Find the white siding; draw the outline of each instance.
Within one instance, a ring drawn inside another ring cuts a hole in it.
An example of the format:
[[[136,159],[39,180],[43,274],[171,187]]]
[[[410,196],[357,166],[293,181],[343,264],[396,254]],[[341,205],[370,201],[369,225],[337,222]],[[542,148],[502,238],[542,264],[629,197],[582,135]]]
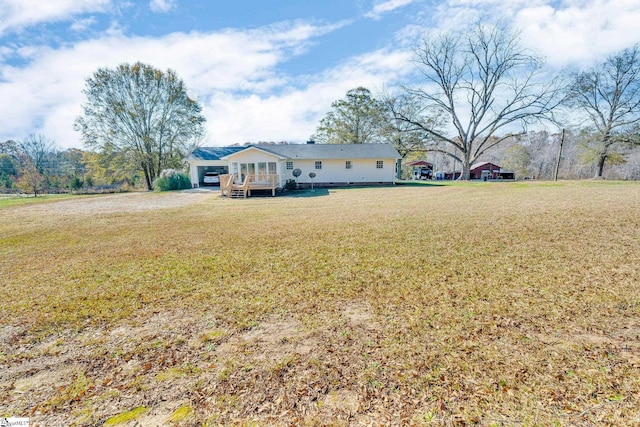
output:
[[[278,162],[279,157],[273,154],[264,152],[257,149],[250,148],[228,156],[229,162],[247,163],[270,162]]]
[[[316,159],[311,160],[293,160],[294,169],[298,168],[302,170],[302,174],[298,179],[298,183],[311,183],[309,176],[309,172],[315,172],[316,176],[313,180],[314,183],[361,183],[394,182],[396,159],[340,159],[338,160]],[[375,163],[379,160],[383,160],[383,169],[377,169]],[[315,169],[315,161],[322,161],[322,170]],[[293,178],[292,171],[285,171],[287,180]],[[346,160],[351,160],[352,165],[351,169],[346,169]],[[282,163],[284,168],[285,162]]]
[[[278,155],[254,147],[250,147],[244,150],[225,156],[221,161],[201,161],[195,160],[190,162],[192,182],[198,182],[198,166],[226,165],[232,174],[235,170],[234,165],[246,164],[255,164],[257,169],[258,163],[276,163],[276,172],[279,176],[280,186],[284,186],[287,180],[294,179],[293,170],[286,169],[286,162],[293,162],[293,169],[299,169],[303,172],[297,179],[297,183],[306,184],[314,183],[325,184],[393,183],[396,176],[396,158],[370,158],[366,159],[345,157],[340,159],[312,158],[299,159],[295,157],[285,158],[286,154]],[[316,161],[322,161],[322,169],[315,169]],[[376,168],[377,161],[383,161],[383,168]],[[313,172],[317,175],[312,181],[309,177],[309,172]],[[346,161],[351,161],[351,168],[347,170]],[[292,156],[297,155],[294,150]]]
[[[227,156],[230,174],[234,171],[233,163],[252,163],[256,164],[263,162],[267,163],[271,162],[275,162],[277,166],[277,173],[279,177],[280,187],[283,187],[287,179],[284,179],[285,169],[285,163],[276,155],[253,148],[249,148],[240,152]]]

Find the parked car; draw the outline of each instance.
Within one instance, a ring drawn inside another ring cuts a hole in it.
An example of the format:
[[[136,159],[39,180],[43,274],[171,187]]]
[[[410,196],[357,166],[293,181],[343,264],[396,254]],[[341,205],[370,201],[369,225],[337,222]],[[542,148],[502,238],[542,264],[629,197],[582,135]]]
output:
[[[204,185],[219,185],[220,183],[220,177],[218,172],[206,172],[203,181]]]

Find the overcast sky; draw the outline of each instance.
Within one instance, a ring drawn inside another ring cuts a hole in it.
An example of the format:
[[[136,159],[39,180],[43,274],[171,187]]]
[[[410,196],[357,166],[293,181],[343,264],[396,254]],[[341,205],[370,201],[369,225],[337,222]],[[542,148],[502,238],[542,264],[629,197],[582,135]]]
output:
[[[426,31],[452,30],[461,31],[474,22],[501,20],[512,24],[522,32],[522,41],[546,57],[550,70],[587,66],[640,41],[640,0],[240,0],[0,0],[0,141],[8,139],[22,140],[30,134],[42,134],[62,148],[84,147],[72,124],[85,98],[82,92],[85,82],[98,68],[142,61],[164,70],[174,69],[202,104],[207,122],[205,146],[264,141],[305,142],[334,101],[343,97],[348,90],[363,85],[374,92],[410,81],[412,49]]]

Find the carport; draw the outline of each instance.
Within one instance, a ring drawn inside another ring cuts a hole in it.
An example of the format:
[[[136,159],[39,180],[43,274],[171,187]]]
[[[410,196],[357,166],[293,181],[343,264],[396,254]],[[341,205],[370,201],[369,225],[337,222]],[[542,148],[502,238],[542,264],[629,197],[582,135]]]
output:
[[[202,186],[205,172],[218,172],[220,175],[229,173],[228,162],[219,158],[244,149],[246,147],[201,147],[196,149],[191,153],[185,159],[189,166],[191,183],[193,188]]]

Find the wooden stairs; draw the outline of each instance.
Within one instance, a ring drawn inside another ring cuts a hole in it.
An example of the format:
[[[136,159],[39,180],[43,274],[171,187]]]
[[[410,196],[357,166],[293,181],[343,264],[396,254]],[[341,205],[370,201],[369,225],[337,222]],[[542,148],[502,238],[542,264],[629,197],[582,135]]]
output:
[[[221,176],[221,180],[220,187],[222,196],[226,196],[230,198],[246,198],[249,192],[249,182],[250,184],[249,176],[246,176],[242,184],[234,184],[234,175],[232,174]]]

